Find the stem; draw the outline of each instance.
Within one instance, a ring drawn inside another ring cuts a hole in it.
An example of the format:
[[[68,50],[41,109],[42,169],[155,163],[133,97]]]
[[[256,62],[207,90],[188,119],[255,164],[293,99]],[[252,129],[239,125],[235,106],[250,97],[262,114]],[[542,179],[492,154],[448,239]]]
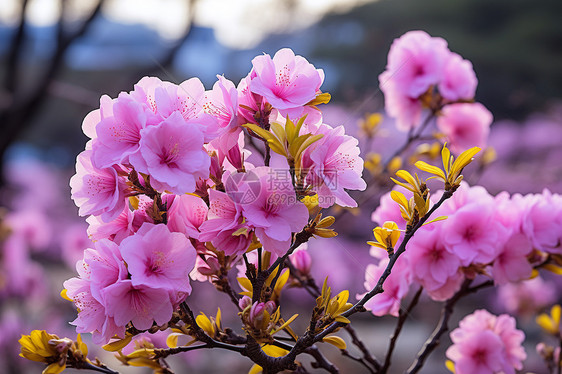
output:
[[[75,366],[72,366],[77,369],[88,370],[95,371],[107,374],[119,374],[119,372],[113,370],[102,364],[102,366],[98,366],[86,361],[81,361],[83,362],[78,363],[77,362]]]
[[[198,326],[195,318],[192,311],[186,303],[182,302],[180,305],[180,309],[183,311],[186,317],[187,321],[183,321],[188,324],[195,334],[195,338],[200,341],[205,343],[209,346],[203,348],[220,348],[240,353],[244,355],[246,351],[246,348],[221,342],[215,340],[205,333],[205,331]]]
[[[414,297],[405,311],[400,310],[399,316],[396,327],[391,337],[390,341],[383,366],[379,372],[379,373],[383,374],[387,372],[390,366],[391,362],[391,357],[393,353],[399,335],[404,325],[407,318],[417,304],[424,288],[420,286]]]
[[[417,373],[423,366],[426,360],[433,351],[440,343],[440,337],[449,330],[448,323],[453,311],[455,304],[463,297],[480,289],[493,285],[493,281],[487,281],[479,285],[473,287],[469,287],[472,281],[471,279],[466,279],[460,289],[453,297],[446,301],[442,309],[440,319],[433,332],[417,355],[416,359],[412,364],[406,373],[411,374]]]
[[[370,291],[359,301],[342,315],[346,318],[360,311],[365,311],[364,304],[374,296],[383,292],[383,284],[390,274],[392,269],[400,255],[405,252],[406,246],[415,233],[443,203],[446,200],[452,196],[454,192],[448,191],[444,191],[440,199],[419,221],[411,230],[407,231],[405,236],[399,248],[390,259],[386,267],[374,288]],[[334,322],[323,331],[314,337],[314,341],[321,341],[326,336],[338,328],[344,326],[345,324],[338,322]]]

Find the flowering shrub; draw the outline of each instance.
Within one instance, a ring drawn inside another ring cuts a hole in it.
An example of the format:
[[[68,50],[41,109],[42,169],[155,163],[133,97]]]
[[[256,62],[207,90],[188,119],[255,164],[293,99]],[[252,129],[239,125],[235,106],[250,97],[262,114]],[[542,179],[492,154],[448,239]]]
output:
[[[547,191],[532,195],[489,194],[483,187],[467,184],[463,172],[485,145],[493,115],[474,99],[477,82],[471,63],[448,49],[446,41],[415,30],[394,41],[389,53],[387,69],[379,77],[388,116],[394,118],[398,129],[409,133],[405,143],[385,163],[373,157],[363,162],[357,139],[347,134],[343,126],[324,124],[321,105],[330,102],[330,94],[321,91],[325,73],[288,48],[253,58],[251,72],[236,86],[222,75],[208,92],[196,77],[177,85],[151,77],[142,78],[130,93],[122,92],[117,98],[101,97],[100,106],[84,118],[83,131],[90,139],[77,159],[75,175],[70,179],[72,198],[89,225],[88,233],[93,242],[76,265],[78,276],[65,281],[62,296],[76,305],[78,317],[72,322],[78,333],[92,333],[94,342],[115,353],[124,365],[148,367],[158,373],[171,373],[166,357],[207,347],[235,351],[253,362],[252,372],[276,373],[285,370],[307,372],[298,356],[311,355],[314,366],[337,374],[338,370],[318,348],[317,343],[330,343],[372,373],[387,373],[395,345],[407,317],[425,291],[433,301],[444,301],[440,322],[406,372],[418,373],[446,330],[455,304],[465,296],[492,285],[505,286],[538,276],[539,268],[561,274],[562,197]],[[386,187],[391,173],[395,188],[383,196],[371,218],[377,223],[371,253],[376,263],[366,266],[365,291],[353,305],[348,289],[333,293],[327,277],[321,287],[311,275],[312,261],[306,247],[308,240],[336,237],[333,225],[346,208],[360,207],[363,201],[351,191],[363,191],[372,186]],[[452,345],[447,351],[448,367],[456,373],[515,373],[525,360],[524,333],[516,328],[513,317],[479,310],[466,317],[451,334]],[[21,339],[23,357],[48,364],[46,373],[59,373],[67,367],[115,373],[99,360],[90,360],[80,336],[74,341],[36,330]],[[378,360],[352,328],[352,316],[367,310],[377,316],[389,314],[399,319],[384,359]],[[220,307],[214,316],[193,313],[192,282],[208,282],[229,298],[239,315],[240,329],[226,328]],[[315,301],[304,332],[290,326],[300,315],[288,316],[281,293],[290,286],[305,288]],[[433,135],[438,144],[419,147],[412,156],[416,168],[432,177],[400,169],[406,148],[423,138],[425,129],[434,122],[440,132]],[[560,308],[537,320],[545,330],[560,340]],[[131,348],[133,338],[165,331],[167,348],[158,348],[147,339]],[[364,357],[349,356],[346,342],[335,333],[347,329]],[[561,370],[558,356],[545,345],[540,347],[548,366]],[[372,116],[363,126],[373,137],[380,120]],[[414,285],[418,290],[406,309],[400,304]],[[426,182],[432,178],[440,183],[436,192],[431,192]],[[363,174],[364,165],[368,166],[370,181]]]

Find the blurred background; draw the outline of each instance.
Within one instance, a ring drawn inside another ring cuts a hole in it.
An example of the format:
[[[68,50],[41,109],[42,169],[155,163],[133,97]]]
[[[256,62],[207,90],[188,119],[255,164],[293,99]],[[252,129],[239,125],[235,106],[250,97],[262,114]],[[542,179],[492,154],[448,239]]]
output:
[[[176,83],[197,76],[209,90],[220,73],[236,83],[251,70],[251,59],[264,52],[272,55],[280,48],[289,47],[327,73],[322,90],[332,93],[332,102],[325,107],[325,122],[335,125],[344,124],[350,134],[360,136],[357,123],[367,113],[383,111],[383,98],[378,88],[378,76],[384,69],[391,42],[408,30],[421,29],[447,40],[450,48],[472,62],[479,81],[476,99],[488,107],[495,117],[489,142],[498,156],[477,178],[493,195],[503,190],[522,193],[539,192],[545,187],[562,194],[562,2],[558,0],[378,0],[0,0],[0,203],[4,225],[0,231],[2,272],[0,276],[0,372],[10,373],[38,372],[42,369],[17,358],[15,339],[34,328],[48,328],[62,335],[75,336],[67,322],[74,319],[75,310],[57,296],[63,280],[73,276],[73,265],[89,244],[85,231],[87,226],[70,199],[68,181],[73,172],[76,154],[83,150],[87,139],[81,132],[81,121],[87,113],[99,106],[99,98],[103,93],[115,98],[120,91],[129,91],[142,76],[151,75]],[[379,201],[372,199],[362,206],[362,215],[340,225],[340,239],[334,244],[321,240],[310,244],[311,253],[318,263],[318,274],[329,272],[334,263],[320,264],[328,251],[346,264],[346,270],[333,277],[337,289],[349,288],[352,294],[363,292],[362,280],[352,276],[364,267],[372,225],[368,217]],[[227,353],[223,362],[195,351],[186,361],[191,370],[229,367],[244,372],[250,365]],[[415,337],[403,347],[404,357],[411,357],[432,327],[420,323],[411,327]],[[367,339],[383,352],[385,347],[375,341],[386,338],[391,328],[384,324]],[[205,313],[215,313],[218,303],[203,296],[199,295]],[[391,154],[388,140],[372,143],[378,153]],[[442,354],[436,353],[435,367],[426,373],[445,372]],[[415,318],[431,321],[433,308]],[[392,134],[392,122],[384,122]],[[296,293],[296,301],[308,296]]]

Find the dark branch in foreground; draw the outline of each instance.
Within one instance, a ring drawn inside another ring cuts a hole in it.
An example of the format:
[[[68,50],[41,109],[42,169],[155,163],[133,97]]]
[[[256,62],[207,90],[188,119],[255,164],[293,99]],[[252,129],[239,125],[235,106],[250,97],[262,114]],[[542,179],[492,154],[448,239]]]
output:
[[[453,297],[446,301],[442,309],[440,319],[435,329],[422,348],[418,353],[416,360],[412,364],[406,373],[411,374],[417,373],[423,366],[426,360],[433,351],[440,343],[440,337],[449,330],[448,323],[453,311],[455,304],[463,297],[480,289],[493,285],[493,281],[490,280],[473,287],[469,287],[473,280],[469,279],[466,279],[460,289]]]
[[[396,327],[391,337],[389,345],[385,356],[385,360],[383,366],[380,371],[381,374],[387,373],[391,363],[391,358],[398,338],[407,318],[417,304],[424,288],[420,286],[414,297],[405,311],[400,310],[398,319]]]

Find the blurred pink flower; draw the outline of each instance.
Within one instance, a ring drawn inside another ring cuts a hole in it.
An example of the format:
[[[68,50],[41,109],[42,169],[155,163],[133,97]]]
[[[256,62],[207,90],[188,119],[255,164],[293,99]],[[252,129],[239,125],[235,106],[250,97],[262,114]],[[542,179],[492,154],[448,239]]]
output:
[[[438,87],[440,93],[446,100],[455,101],[461,99],[471,99],[474,97],[477,85],[478,82],[471,62],[462,58],[461,56],[455,53],[450,53],[445,65],[443,78]]]
[[[475,146],[482,148],[486,147],[490,126],[493,120],[492,114],[480,103],[459,103],[445,106],[442,111],[442,115],[437,118],[437,126],[440,131],[444,133],[448,140],[450,148],[453,153],[459,154],[468,149]]]
[[[527,279],[531,276],[533,268],[527,259],[527,255],[533,250],[532,244],[523,234],[515,233],[505,243],[502,247],[496,259],[494,260],[492,268],[492,275],[495,283],[502,285],[511,282],[515,282]]]
[[[396,120],[396,128],[399,130],[404,132],[421,125],[422,105],[417,97],[411,97],[399,91],[399,90],[396,84],[393,80],[392,72],[386,71],[379,76],[379,86],[385,97],[385,110],[389,116]]]
[[[532,317],[544,308],[556,302],[557,296],[556,286],[551,281],[545,281],[539,277],[515,283],[508,283],[499,287],[497,300],[499,304],[503,306],[508,313],[515,314]]]
[[[447,43],[443,38],[432,37],[425,32],[420,30],[407,32],[399,38],[394,40],[388,55],[388,63],[386,68],[400,93],[411,98],[417,98],[429,89],[430,85],[435,85],[441,81],[444,73],[444,68],[450,53],[447,47]]]

